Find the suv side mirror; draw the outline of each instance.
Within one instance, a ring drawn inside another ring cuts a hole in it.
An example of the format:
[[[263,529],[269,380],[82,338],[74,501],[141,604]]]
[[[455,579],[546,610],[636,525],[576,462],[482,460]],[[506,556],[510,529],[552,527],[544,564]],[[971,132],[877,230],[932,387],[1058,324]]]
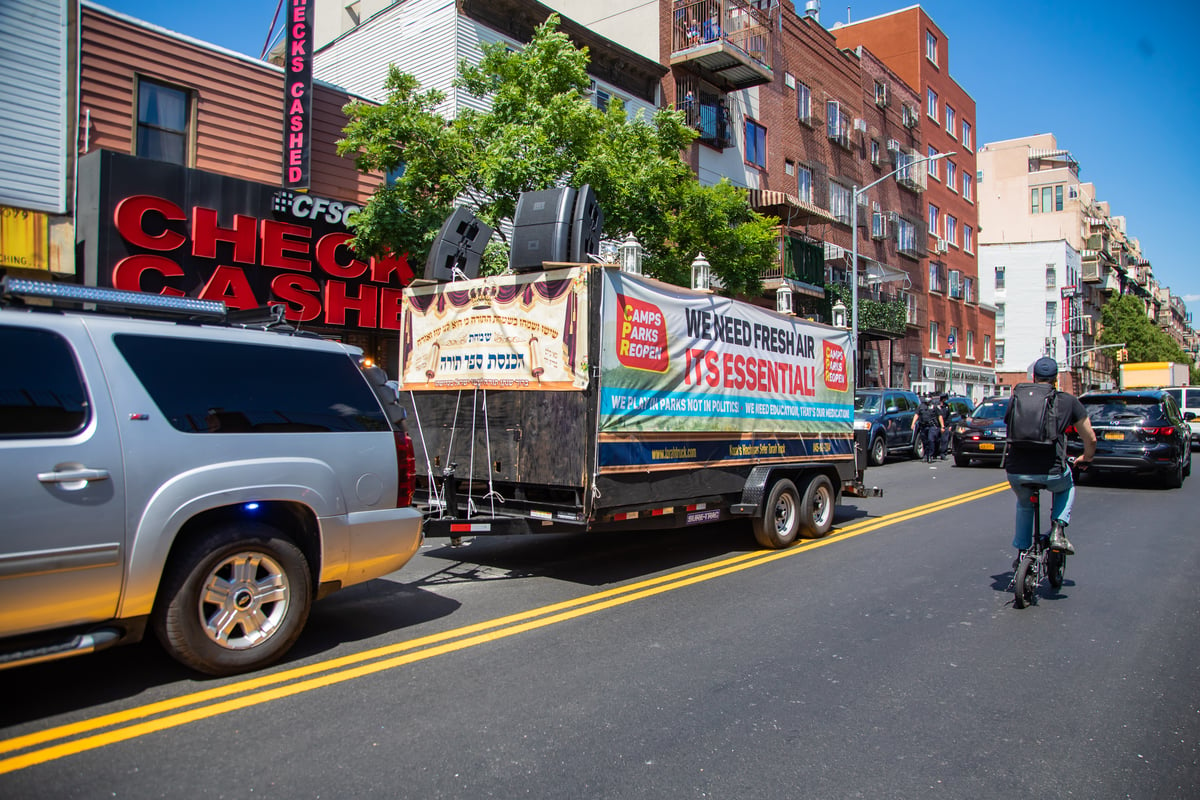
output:
[[[1194,420],[1197,416],[1195,412],[1190,411],[1186,411],[1183,416],[1185,420],[1190,421]]]
[[[885,413],[892,414],[899,412],[898,406],[892,405],[885,408]]]

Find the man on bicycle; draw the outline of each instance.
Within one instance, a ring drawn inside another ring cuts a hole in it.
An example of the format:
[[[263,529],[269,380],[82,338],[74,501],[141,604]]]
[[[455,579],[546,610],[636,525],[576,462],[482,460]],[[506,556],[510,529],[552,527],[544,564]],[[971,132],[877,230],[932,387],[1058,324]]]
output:
[[[1044,483],[1053,496],[1050,548],[1070,555],[1075,552],[1064,532],[1069,523],[1075,494],[1071,466],[1067,461],[1065,431],[1073,424],[1084,444],[1084,453],[1074,461],[1082,469],[1093,458],[1096,447],[1096,437],[1084,407],[1074,395],[1066,392],[1055,392],[1057,436],[1052,444],[1044,445],[1010,441],[1006,451],[1005,464],[1008,480],[1017,498],[1013,546],[1022,552],[1032,545],[1035,508],[1031,501],[1031,490],[1021,485],[1025,483]],[[1058,364],[1052,357],[1041,357],[1033,365],[1033,382],[1057,385]],[[1015,395],[1011,403],[1018,402]]]

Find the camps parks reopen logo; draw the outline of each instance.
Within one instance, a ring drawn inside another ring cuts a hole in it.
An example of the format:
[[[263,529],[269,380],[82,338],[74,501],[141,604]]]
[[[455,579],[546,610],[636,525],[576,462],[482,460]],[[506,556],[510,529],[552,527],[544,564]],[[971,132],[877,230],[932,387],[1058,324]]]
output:
[[[824,379],[826,387],[838,391],[846,391],[848,387],[847,361],[844,348],[824,340],[823,345]]]
[[[618,321],[616,348],[618,360],[625,367],[662,373],[668,369],[667,334],[664,314],[656,305],[621,295],[617,296],[621,317]]]

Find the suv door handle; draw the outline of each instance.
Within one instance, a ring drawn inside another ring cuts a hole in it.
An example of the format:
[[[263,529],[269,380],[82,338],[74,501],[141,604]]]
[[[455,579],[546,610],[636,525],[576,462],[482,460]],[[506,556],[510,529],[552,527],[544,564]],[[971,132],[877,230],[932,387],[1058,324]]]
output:
[[[111,477],[108,470],[100,469],[93,469],[80,466],[60,469],[56,468],[54,471],[38,473],[36,478],[43,483],[61,483],[105,480]]]

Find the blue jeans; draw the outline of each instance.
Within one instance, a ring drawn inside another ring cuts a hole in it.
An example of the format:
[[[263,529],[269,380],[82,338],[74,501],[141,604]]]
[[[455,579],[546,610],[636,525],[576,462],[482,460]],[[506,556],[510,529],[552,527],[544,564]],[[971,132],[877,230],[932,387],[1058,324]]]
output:
[[[1029,482],[1043,483],[1053,495],[1052,520],[1069,523],[1075,493],[1075,489],[1071,471],[1069,467],[1061,475],[1039,474],[1008,474],[1008,480],[1017,497],[1013,546],[1021,550],[1029,548],[1032,544],[1035,509],[1031,500],[1033,490],[1020,485]],[[1050,530],[1044,530],[1042,535],[1048,535]]]

